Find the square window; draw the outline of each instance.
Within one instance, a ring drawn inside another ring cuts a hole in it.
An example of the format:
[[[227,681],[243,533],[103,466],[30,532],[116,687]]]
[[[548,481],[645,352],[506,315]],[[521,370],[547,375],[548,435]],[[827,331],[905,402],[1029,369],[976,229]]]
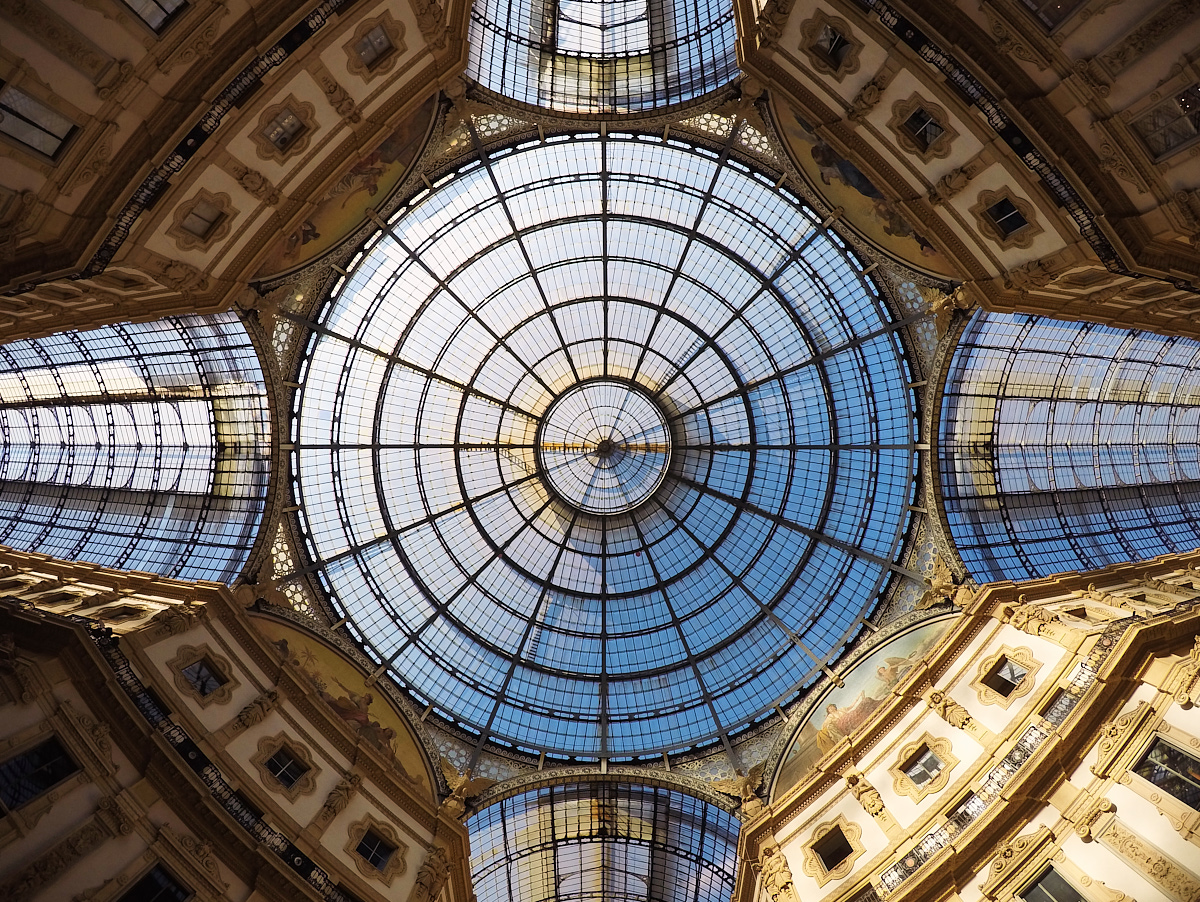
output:
[[[387,865],[396,849],[373,830],[367,829],[356,848],[359,855],[377,870],[382,871]]]
[[[387,34],[382,25],[377,25],[369,30],[364,36],[355,43],[355,51],[364,65],[369,69],[376,64],[392,50],[393,46]]]
[[[832,871],[852,854],[854,849],[840,827],[835,827],[814,842],[812,848],[826,871]]]
[[[1004,198],[986,209],[987,214],[1005,239],[1009,237],[1028,225],[1028,222],[1010,199]]]
[[[76,130],[76,126],[67,118],[23,91],[0,82],[0,132],[31,149],[52,159],[58,155],[67,141]]]
[[[844,35],[829,25],[823,24],[815,42],[816,48],[825,56],[835,69],[840,67],[851,47],[850,43]]]
[[[927,746],[923,745],[916,754],[905,764],[903,769],[916,786],[921,786],[933,780],[943,768],[944,764]]]
[[[286,788],[290,789],[295,786],[308,769],[285,748],[281,748],[267,759],[266,766],[270,773]]]
[[[304,124],[296,114],[288,107],[283,107],[275,116],[261,131],[262,135],[277,148],[282,150],[289,146],[295,138],[303,132]]]
[[[997,663],[982,679],[983,684],[1005,698],[1010,697],[1027,673],[1028,669],[1004,656]]]
[[[180,224],[183,229],[199,238],[204,238],[223,220],[224,214],[220,207],[206,200],[200,200],[195,203]]]
[[[201,659],[183,668],[181,672],[190,685],[202,696],[208,696],[221,687],[226,681],[206,657]]]
[[[945,133],[945,129],[923,108],[918,107],[908,118],[904,123],[904,127],[922,151],[926,151]]]

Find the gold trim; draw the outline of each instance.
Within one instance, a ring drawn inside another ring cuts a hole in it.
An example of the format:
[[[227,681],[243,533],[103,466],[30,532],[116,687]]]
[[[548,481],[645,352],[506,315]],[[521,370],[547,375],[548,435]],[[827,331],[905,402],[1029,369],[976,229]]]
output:
[[[978,666],[976,678],[969,684],[983,704],[996,705],[1006,710],[1018,699],[1028,695],[1034,687],[1036,675],[1043,664],[1034,658],[1032,650],[1024,646],[1014,648],[1003,644],[998,651],[982,661]],[[1005,658],[1025,668],[1026,672],[1006,697],[983,682],[984,678],[997,669]]]
[[[959,759],[952,753],[950,740],[943,737],[935,737],[926,731],[917,741],[902,746],[897,762],[888,769],[893,779],[893,788],[899,794],[918,802],[930,795],[943,789],[948,784],[950,771],[959,763]],[[905,767],[923,748],[928,748],[942,763],[942,767],[932,779],[921,785],[916,784],[905,771]]]

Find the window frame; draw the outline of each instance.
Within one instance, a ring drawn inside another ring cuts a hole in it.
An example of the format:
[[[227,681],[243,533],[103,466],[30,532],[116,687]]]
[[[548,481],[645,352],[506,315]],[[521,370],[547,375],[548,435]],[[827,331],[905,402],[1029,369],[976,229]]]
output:
[[[0,120],[9,116],[14,116],[55,139],[58,143],[53,152],[48,153],[5,130],[0,129],[0,138],[12,146],[34,156],[40,160],[53,164],[60,162],[66,150],[73,140],[83,129],[72,117],[66,115],[38,94],[24,90],[23,83],[0,78]],[[30,119],[17,110],[5,105],[3,98],[6,91],[12,91],[22,96],[54,116],[60,117],[71,125],[61,137],[42,124]]]
[[[58,734],[53,734],[37,742],[28,744],[24,749],[8,756],[0,764],[0,778],[12,763],[52,744],[57,745],[60,756],[35,768],[29,772],[16,775],[10,785],[0,781],[0,818],[21,810],[41,799],[84,771],[83,765],[70,753],[68,746]],[[9,785],[17,787],[22,782],[26,781],[34,774],[44,769],[50,764],[63,759],[72,765],[72,769],[64,772],[54,781],[40,786],[37,792],[24,797],[14,804],[4,798],[5,791]]]

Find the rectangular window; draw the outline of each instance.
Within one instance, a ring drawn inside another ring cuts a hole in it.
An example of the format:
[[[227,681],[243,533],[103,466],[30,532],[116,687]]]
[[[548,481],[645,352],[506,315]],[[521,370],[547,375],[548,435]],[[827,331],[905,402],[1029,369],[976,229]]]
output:
[[[74,123],[26,93],[0,81],[0,132],[41,154],[52,159],[57,156],[68,139],[76,130]]]
[[[375,26],[355,44],[355,50],[362,62],[370,69],[391,51],[392,45],[388,36],[382,26]]]
[[[226,682],[207,658],[203,658],[182,669],[181,673],[200,696],[207,696],[219,689]]]
[[[1134,768],[1134,772],[1194,809],[1200,810],[1200,760],[1172,744],[1157,738]]]
[[[126,5],[141,18],[144,23],[157,33],[161,33],[181,12],[188,5],[184,0],[125,0]]]
[[[284,748],[280,748],[266,762],[268,769],[284,787],[289,788],[293,787],[308,769]]]
[[[1176,149],[1189,144],[1200,135],[1200,85],[1193,84],[1133,122],[1133,128],[1139,134],[1151,153],[1157,157],[1163,156]]]
[[[923,746],[904,767],[904,771],[917,786],[922,786],[935,778],[945,765],[927,746]]]
[[[284,107],[267,126],[262,129],[262,134],[279,149],[285,149],[304,129],[304,124],[290,108]]]
[[[1012,235],[1029,224],[1010,199],[1006,198],[986,209],[987,213],[1001,233],[1006,238]]]
[[[356,851],[370,864],[378,870],[382,871],[387,865],[395,850],[393,846],[372,830],[368,829],[357,846]]]
[[[22,807],[79,770],[78,766],[65,751],[57,737],[53,737],[38,745],[0,764],[0,810],[5,812]]]
[[[1060,875],[1051,865],[1031,884],[1020,894],[1020,898],[1028,902],[1086,902],[1083,896]]]
[[[151,870],[120,896],[118,902],[184,902],[192,896],[191,892],[182,886],[161,866],[155,865]]]
[[[1010,696],[1027,673],[1027,669],[1006,657],[1002,657],[996,665],[982,679],[983,684],[1005,698]]]

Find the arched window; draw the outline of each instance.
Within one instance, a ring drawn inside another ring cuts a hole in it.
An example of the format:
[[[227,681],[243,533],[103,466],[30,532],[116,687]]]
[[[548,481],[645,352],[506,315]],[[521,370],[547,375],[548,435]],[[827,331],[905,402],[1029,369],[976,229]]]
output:
[[[950,368],[942,408],[939,455],[946,514],[956,545],[973,576],[980,581],[1033,578],[1196,549],[1200,544],[1200,464],[1196,425],[1200,419],[1200,342],[1096,325],[1003,314],[979,313],[966,329]]]
[[[263,376],[246,332],[234,314],[170,318],[151,323],[123,324],[0,345],[0,542],[19,550],[181,578],[231,581],[239,573],[256,533],[266,496],[269,453],[269,428]]]

